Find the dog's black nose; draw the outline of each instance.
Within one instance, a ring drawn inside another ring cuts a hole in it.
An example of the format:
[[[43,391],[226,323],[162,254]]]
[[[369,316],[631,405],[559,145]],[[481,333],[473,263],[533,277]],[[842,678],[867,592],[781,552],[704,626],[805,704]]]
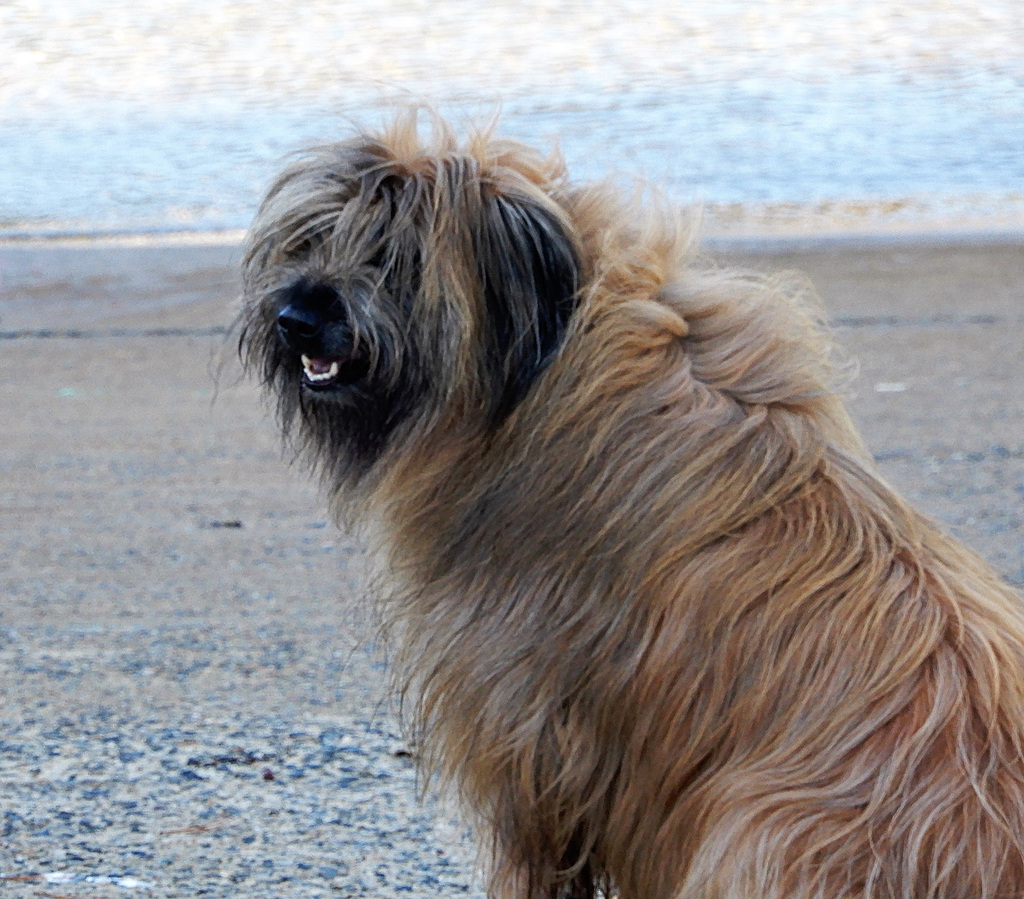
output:
[[[324,326],[324,320],[322,315],[308,307],[290,304],[279,313],[277,323],[282,337],[287,343],[292,344],[306,342],[316,339],[322,334]]]

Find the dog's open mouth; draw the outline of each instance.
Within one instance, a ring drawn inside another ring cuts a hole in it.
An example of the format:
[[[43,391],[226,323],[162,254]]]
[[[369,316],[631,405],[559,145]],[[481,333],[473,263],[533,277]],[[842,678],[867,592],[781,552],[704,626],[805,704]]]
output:
[[[301,359],[303,370],[303,383],[312,389],[321,390],[336,386],[348,386],[354,384],[365,376],[368,370],[368,363],[360,358],[322,357],[312,357],[302,354]]]

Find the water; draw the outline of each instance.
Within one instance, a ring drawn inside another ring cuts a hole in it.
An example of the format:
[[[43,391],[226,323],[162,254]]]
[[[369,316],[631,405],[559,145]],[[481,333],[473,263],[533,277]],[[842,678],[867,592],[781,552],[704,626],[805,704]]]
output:
[[[808,214],[916,221],[1024,221],[1024,27],[1019,0],[989,2],[772,0],[624,0],[596,5],[520,0],[306,0],[301,4],[203,0],[7,0],[0,13],[0,234],[66,231],[237,229],[246,226],[263,188],[287,152],[306,143],[337,138],[411,100],[428,100],[458,120],[502,110],[503,132],[544,146],[558,141],[575,176],[589,178],[616,171],[639,174],[661,184],[682,201],[702,200],[718,223]]]

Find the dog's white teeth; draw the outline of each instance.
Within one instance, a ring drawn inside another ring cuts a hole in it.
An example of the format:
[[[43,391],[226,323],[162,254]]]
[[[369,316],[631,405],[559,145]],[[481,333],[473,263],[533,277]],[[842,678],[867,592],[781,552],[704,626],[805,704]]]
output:
[[[327,382],[336,378],[340,370],[340,366],[338,360],[332,360],[326,370],[323,366],[325,360],[315,360],[303,354],[301,359],[305,375],[310,382],[317,383]]]

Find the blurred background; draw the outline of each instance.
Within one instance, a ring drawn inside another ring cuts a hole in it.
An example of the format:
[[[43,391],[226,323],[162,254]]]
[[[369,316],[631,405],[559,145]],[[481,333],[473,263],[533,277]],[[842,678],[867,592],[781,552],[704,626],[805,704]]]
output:
[[[503,132],[543,146],[559,143],[576,178],[622,172],[651,179],[685,202],[702,202],[711,231],[900,227],[1018,229],[1024,221],[1024,29],[1020,0],[904,0],[624,0],[578,3],[536,0],[304,0],[301,4],[231,0],[4,0],[0,16],[0,235],[239,229],[246,227],[262,191],[288,151],[377,123],[395,106],[427,100],[458,121],[502,113]]]

